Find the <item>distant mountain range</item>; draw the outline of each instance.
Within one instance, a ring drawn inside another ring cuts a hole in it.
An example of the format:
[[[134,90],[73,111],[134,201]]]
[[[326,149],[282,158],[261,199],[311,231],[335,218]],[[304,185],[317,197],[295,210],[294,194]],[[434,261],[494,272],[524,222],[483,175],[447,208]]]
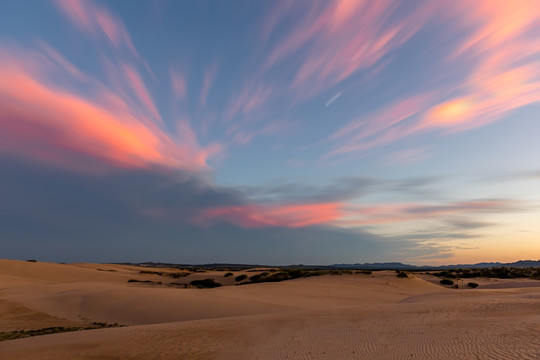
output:
[[[339,269],[356,269],[379,270],[442,270],[462,268],[481,268],[504,267],[515,267],[519,268],[536,267],[540,267],[540,260],[520,260],[512,263],[489,262],[485,262],[473,264],[462,264],[435,266],[426,265],[420,266],[405,264],[398,262],[370,263],[341,264],[325,265],[306,265],[302,264],[283,266],[255,265],[218,263],[192,265],[155,262],[133,263],[120,263],[127,265],[136,265],[150,267],[163,267],[180,268],[184,267],[201,268],[212,268],[235,269],[240,270],[261,267],[296,268],[302,268]]]
[[[485,262],[473,264],[458,264],[452,265],[432,266],[428,265],[420,266],[405,264],[398,262],[377,263],[337,264],[332,265],[329,267],[348,269],[360,269],[383,270],[381,269],[392,270],[396,269],[405,270],[441,270],[463,268],[481,268],[504,267],[515,267],[519,268],[534,267],[540,267],[540,260],[520,260],[512,263],[489,262]]]

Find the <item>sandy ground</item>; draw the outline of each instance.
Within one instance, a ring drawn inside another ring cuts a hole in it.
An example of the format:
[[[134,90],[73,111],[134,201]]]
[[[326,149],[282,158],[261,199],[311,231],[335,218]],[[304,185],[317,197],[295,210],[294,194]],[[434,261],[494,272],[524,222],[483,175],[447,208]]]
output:
[[[397,278],[395,272],[375,272],[371,275],[361,274],[305,278],[277,283],[266,283],[205,289],[185,289],[165,286],[169,282],[183,282],[210,277],[226,285],[233,285],[235,276],[248,272],[234,272],[234,276],[223,278],[224,272],[195,273],[180,279],[140,273],[140,268],[121,265],[87,264],[55,264],[0,260],[0,331],[43,328],[53,326],[84,326],[96,321],[129,325],[124,327],[62,333],[0,342],[0,359],[315,359],[540,359],[540,288],[530,281],[500,281],[480,279],[481,286],[476,289],[456,289],[444,288],[421,277]],[[161,281],[162,285],[143,283],[127,283],[129,279]],[[178,272],[174,269],[142,269],[147,271]]]

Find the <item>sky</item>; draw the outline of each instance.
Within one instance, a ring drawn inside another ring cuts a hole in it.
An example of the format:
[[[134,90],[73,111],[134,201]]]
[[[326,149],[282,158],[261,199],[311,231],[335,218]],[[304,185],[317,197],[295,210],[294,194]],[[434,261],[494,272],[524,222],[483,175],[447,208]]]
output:
[[[0,9],[0,258],[69,262],[137,262],[285,264],[325,264],[399,261],[412,264],[453,264],[540,258],[540,3],[536,0],[387,1],[383,0],[169,1],[3,0]]]

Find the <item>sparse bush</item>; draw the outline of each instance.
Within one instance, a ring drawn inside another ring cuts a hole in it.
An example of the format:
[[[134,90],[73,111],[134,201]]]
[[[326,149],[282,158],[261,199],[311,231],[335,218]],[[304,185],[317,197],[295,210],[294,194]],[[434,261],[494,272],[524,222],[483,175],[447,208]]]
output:
[[[261,282],[260,280],[269,275],[269,272],[261,272],[263,273],[256,274],[250,277],[249,280],[252,282]]]
[[[191,275],[191,272],[178,272],[176,273],[168,273],[164,275],[177,279],[175,278],[178,278],[185,277]]]
[[[229,277],[235,275],[231,272],[227,272],[224,276],[225,277]]]
[[[160,285],[163,283],[161,282],[152,281],[148,280],[144,280],[130,279],[126,282],[131,283],[144,283],[151,284]]]
[[[34,263],[38,261],[34,259],[28,259],[30,260],[26,260],[26,262],[34,262]]]
[[[448,279],[444,279],[440,280],[440,283],[443,285],[454,285],[454,282],[452,280]]]
[[[436,272],[432,273],[432,275],[443,278],[451,278],[455,279],[460,278],[472,278],[481,277],[505,279],[525,278],[540,279],[540,268],[526,268],[506,267],[501,267],[486,268],[464,269],[454,269],[446,271]]]
[[[0,332],[0,341],[3,341],[36,336],[53,334],[57,333],[77,331],[98,329],[101,328],[122,327],[126,325],[121,325],[116,323],[112,324],[99,322],[94,322],[92,326],[78,327],[51,327],[38,329],[26,330],[19,330],[3,332]]]
[[[212,288],[219,287],[222,285],[221,284],[216,282],[212,279],[210,278],[206,278],[208,279],[199,280],[195,280],[190,282],[190,286],[191,285],[195,287],[203,289],[204,288]]]
[[[165,273],[158,271],[144,270],[140,270],[139,273],[142,274],[157,275],[161,276]]]
[[[173,282],[166,285],[170,287],[183,288],[188,288],[192,287],[188,284],[182,283],[180,283]]]
[[[357,271],[356,273],[368,275],[371,275],[372,274],[372,270],[359,270],[361,271]]]
[[[397,277],[402,278],[408,278],[409,276],[408,272],[404,271],[398,271],[397,276]]]
[[[478,284],[473,282],[469,282],[467,285],[471,288],[476,288],[480,285]]]
[[[248,276],[244,274],[240,275],[235,278],[235,281],[240,282],[238,281],[242,281],[246,279],[247,279]]]

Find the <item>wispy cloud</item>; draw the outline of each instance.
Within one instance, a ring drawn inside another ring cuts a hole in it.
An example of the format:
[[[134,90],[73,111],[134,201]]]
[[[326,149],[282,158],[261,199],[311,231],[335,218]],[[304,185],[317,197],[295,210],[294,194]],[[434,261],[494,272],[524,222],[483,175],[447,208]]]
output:
[[[239,80],[239,88],[233,92],[225,113],[228,120],[238,117],[240,122],[247,118],[263,121],[276,118],[280,111],[288,110],[304,104],[325,91],[331,91],[336,85],[345,80],[349,81],[363,70],[367,73],[381,72],[389,63],[387,57],[414,36],[430,18],[436,7],[433,2],[422,2],[419,6],[411,8],[392,1],[359,1],[338,0],[334,1],[312,1],[307,8],[306,3],[284,1],[273,4],[273,8],[261,26],[260,42],[270,45],[258,54],[259,62]],[[335,92],[334,96],[325,103],[325,107],[329,106],[341,96],[341,92]],[[257,134],[251,128],[248,133]]]
[[[124,71],[126,77],[131,89],[142,102],[154,118],[161,121],[161,118],[152,98],[143,81],[141,77],[135,69],[127,64],[123,64],[122,67]]]
[[[78,0],[56,0],[55,2],[59,8],[75,26],[88,35],[97,38],[104,37],[117,48],[124,46],[130,50],[133,54],[137,54],[128,31],[122,21],[111,14],[104,8],[90,1]]]
[[[344,226],[353,226],[385,224],[430,219],[431,220],[452,215],[496,213],[505,213],[525,210],[523,204],[512,200],[504,199],[483,199],[481,200],[475,200],[433,204],[397,203],[393,204],[357,205],[351,205],[347,206],[347,217],[340,220],[337,224]]]
[[[218,208],[205,210],[200,216],[197,221],[202,221],[216,219],[229,222],[246,228],[257,227],[271,227],[275,226],[292,228],[310,226],[320,224],[324,224],[337,220],[341,215],[341,204],[329,203],[321,204],[294,204],[278,206],[266,206],[254,205],[230,207]]]
[[[218,67],[217,62],[214,62],[206,71],[204,75],[201,91],[199,100],[201,105],[201,106],[205,107],[207,102],[207,98],[208,96],[214,81],[217,74]]]
[[[535,58],[540,52],[540,42],[534,32],[540,30],[538,15],[540,4],[534,1],[523,1],[517,6],[504,1],[485,1],[472,8],[465,2],[457,6],[457,14],[462,20],[462,26],[474,28],[452,56],[473,66],[473,70],[459,88],[460,95],[436,105],[424,116],[424,126],[449,128],[453,131],[471,129],[500,119],[509,111],[536,102],[540,101],[540,69]]]
[[[230,102],[225,111],[225,115],[228,120],[231,120],[239,114],[246,115],[260,108],[266,104],[272,93],[272,89],[270,86],[261,83],[244,88],[242,92],[236,96],[234,96],[232,101]]]
[[[487,1],[472,5],[466,1],[456,1],[451,10],[440,9],[432,15],[445,20],[451,25],[446,31],[460,39],[454,43],[453,51],[435,65],[443,71],[450,69],[453,73],[461,74],[462,80],[449,86],[434,83],[429,94],[410,95],[403,100],[389,102],[378,111],[350,122],[334,133],[328,140],[335,142],[334,148],[326,154],[325,158],[386,146],[416,134],[435,132],[442,134],[471,129],[499,120],[513,110],[540,101],[540,69],[536,60],[540,50],[540,42],[534,35],[540,28],[537,15],[540,10],[538,3],[533,1],[525,1],[516,6],[504,1]]]
[[[503,213],[523,210],[521,204],[508,200],[476,200],[435,204],[396,203],[367,205],[360,205],[337,202],[298,204],[249,205],[213,208],[205,210],[197,217],[197,221],[221,220],[245,227],[300,227],[316,225],[324,225],[350,227],[396,223],[423,220],[427,218],[432,220],[443,219],[450,215],[454,215],[490,213]]]
[[[79,72],[71,68],[66,71],[62,68],[63,60],[52,70],[53,64],[43,64],[38,52],[18,52],[25,60],[14,57],[13,52],[0,51],[0,150],[39,160],[43,162],[80,171],[94,171],[104,165],[131,168],[146,168],[154,166],[199,171],[207,168],[206,162],[209,156],[219,150],[219,146],[202,147],[193,139],[188,142],[178,141],[130,105],[133,101],[113,92],[97,81],[84,86],[92,85],[98,95],[94,98],[83,96],[59,84],[76,84],[80,77]],[[134,92],[148,106],[152,113],[157,112],[143,84],[131,68],[126,68]]]
[[[405,136],[409,135],[415,131],[417,122],[415,116],[422,112],[425,108],[430,98],[428,95],[419,95],[404,99],[379,110],[372,114],[360,117],[344,125],[329,137],[328,141],[334,142],[337,146],[332,151],[325,155],[325,158],[341,155],[353,152],[362,151],[377,147],[385,146]]]
[[[430,19],[434,6],[428,2],[423,3],[412,12],[391,1],[358,1],[338,0],[340,1],[316,2],[312,3],[308,11],[300,6],[296,7],[285,4],[279,5],[290,9],[280,12],[282,22],[287,16],[296,17],[295,26],[281,40],[269,54],[263,64],[263,71],[268,71],[286,59],[295,56],[301,61],[293,76],[292,88],[302,93],[302,97],[310,97],[323,89],[329,88],[359,71],[373,66],[385,56],[406,42]],[[280,21],[273,19],[274,30],[279,28]]]
[[[181,72],[177,71],[171,70],[170,75],[171,79],[172,89],[177,98],[181,99],[185,99],[187,95],[187,87],[186,80],[184,76]]]

